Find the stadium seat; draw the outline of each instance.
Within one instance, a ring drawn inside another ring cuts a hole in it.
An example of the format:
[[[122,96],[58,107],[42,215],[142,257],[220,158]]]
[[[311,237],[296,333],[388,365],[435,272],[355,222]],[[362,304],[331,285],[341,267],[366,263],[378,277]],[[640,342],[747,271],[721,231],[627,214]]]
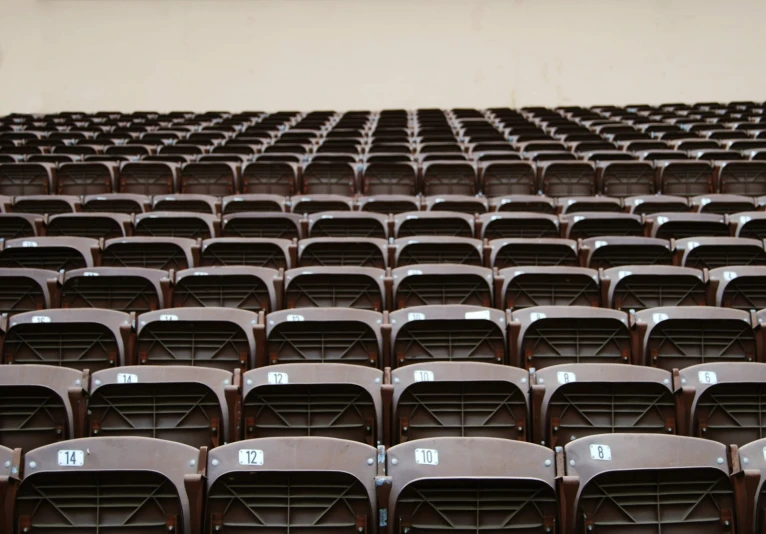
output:
[[[690,203],[693,211],[704,213],[729,214],[757,210],[757,205],[754,198],[740,195],[726,194],[711,194],[691,198]]]
[[[410,162],[371,162],[366,165],[362,172],[362,194],[375,196],[382,195],[414,195],[418,193],[417,178],[417,165]]]
[[[530,395],[532,399],[534,437],[532,441],[555,449],[577,439],[602,434],[641,433],[664,434],[686,434],[676,419],[676,406],[671,372],[653,368],[604,363],[600,364],[582,363],[557,365],[538,370],[534,374]]]
[[[659,189],[664,194],[686,197],[709,194],[715,192],[713,167],[709,161],[662,161],[657,163],[657,172]]]
[[[683,267],[652,265],[626,265],[606,269],[602,272],[601,285],[604,305],[622,311],[636,311],[648,308],[666,306],[703,306],[707,304],[707,271]]]
[[[329,195],[339,195],[352,196],[357,192],[356,180],[357,182],[355,165],[348,163],[320,163],[312,162],[304,167],[302,173],[302,185],[301,192],[306,195],[310,194]]]
[[[536,306],[571,306],[576,305],[597,307],[601,305],[601,296],[599,274],[596,270],[578,267],[554,266],[530,266],[528,267],[512,267],[499,270],[495,277],[496,306],[501,309],[518,309]]]
[[[82,211],[89,212],[123,213],[125,214],[142,213],[151,210],[151,200],[149,196],[125,193],[112,193],[106,194],[89,195],[83,196],[82,205]]]
[[[140,313],[164,308],[169,300],[171,280],[167,272],[159,269],[108,267],[91,268],[71,270],[64,273],[61,278],[61,286],[59,299],[61,308],[100,308],[126,312]]]
[[[86,397],[89,384],[89,376],[85,371],[47,365],[4,365],[0,367],[0,445],[9,449],[21,448],[27,451],[53,443],[62,443],[66,440],[80,436],[83,429]]]
[[[534,195],[538,193],[539,189],[537,178],[537,170],[533,162],[525,161],[504,161],[492,161],[481,164],[479,168],[480,172],[481,191],[488,197],[497,197],[509,195]]]
[[[744,311],[733,309],[709,307],[659,307],[636,312],[634,327],[636,345],[634,351],[637,363],[669,370],[680,369],[694,365],[716,362],[734,362],[759,361],[756,336],[750,314]]]
[[[582,212],[568,215],[560,215],[560,221],[562,237],[569,239],[584,239],[601,236],[641,236],[644,232],[644,221],[642,216],[625,213],[595,212]]]
[[[357,199],[358,211],[378,213],[385,215],[390,214],[397,214],[410,211],[416,211],[420,209],[420,198],[408,195],[373,195],[375,196],[359,197]]]
[[[552,197],[585,196],[591,196],[597,193],[596,175],[594,163],[582,161],[548,161],[538,164],[538,170],[540,181],[540,188],[543,194]]]
[[[352,211],[354,208],[354,199],[350,196],[335,194],[319,194],[295,196],[290,198],[291,211],[297,214],[310,214],[327,211]]]
[[[0,241],[0,267],[36,269],[45,269],[55,271],[75,269],[95,266],[99,251],[99,243],[94,239],[75,237],[30,237]]]
[[[199,255],[199,247],[197,241],[187,238],[153,237],[131,237],[105,240],[101,254],[101,265],[111,267],[138,267],[167,270],[171,269],[180,270],[195,266]],[[0,262],[3,256],[0,252]]]
[[[756,239],[762,239],[766,238],[766,212],[760,211],[746,211],[730,215],[729,221],[734,237]]]
[[[479,215],[475,222],[480,228],[480,237],[484,239],[517,238],[555,238],[560,236],[559,218],[551,214],[528,212],[494,212]]]
[[[186,164],[181,167],[178,182],[179,193],[221,196],[231,195],[239,192],[240,167],[234,163],[218,162],[199,162]]]
[[[591,268],[607,268],[628,265],[673,265],[673,249],[670,242],[664,239],[627,236],[617,237],[601,236],[582,240],[579,249],[583,264]]]
[[[763,247],[763,241],[754,239],[723,237],[695,237],[676,240],[676,248],[677,264],[700,269],[705,268],[712,269],[732,265],[753,266],[766,265],[766,252]]]
[[[541,446],[512,440],[487,437],[436,437],[408,441],[390,448],[387,452],[387,472],[392,481],[387,512],[390,532],[403,532],[407,530],[441,531],[459,528],[474,531],[485,530],[490,531],[511,530],[537,532],[556,532],[559,521],[556,495],[555,462],[553,451]],[[494,461],[483,461],[489,457]]]
[[[641,195],[639,196],[627,197],[622,200],[627,212],[638,215],[648,215],[660,212],[684,212],[689,211],[690,207],[688,198],[669,195]]]
[[[163,211],[172,212],[194,212],[206,214],[218,214],[221,210],[221,204],[219,199],[210,195],[196,194],[174,194],[172,195],[158,195],[152,198],[152,211],[162,212]]]
[[[14,163],[0,163],[0,194],[10,196],[37,195],[46,195],[55,191],[55,165],[48,163],[33,163],[18,162]]]
[[[711,303],[721,307],[732,308],[748,311],[752,311],[766,308],[766,267],[758,266],[728,266],[709,270],[709,291]]]
[[[176,237],[198,239],[206,239],[219,236],[221,221],[217,215],[189,212],[164,211],[160,212],[154,212],[134,214],[134,235],[139,236],[166,237]]]
[[[286,202],[285,197],[279,195],[269,194],[244,194],[240,195],[232,195],[221,198],[222,214],[227,215],[236,213],[257,211],[262,212],[282,212],[286,211]]]
[[[481,240],[465,237],[419,236],[401,238],[393,240],[391,252],[393,257],[390,262],[392,267],[400,267],[406,265],[443,263],[454,264],[483,266],[482,258],[483,246]],[[0,260],[2,260],[2,254],[0,254]]]
[[[456,194],[465,195],[473,195],[477,193],[477,174],[474,165],[467,161],[457,161],[438,160],[424,162],[422,166],[423,194],[428,195]]]
[[[68,195],[54,195],[42,194],[40,195],[27,195],[14,197],[11,207],[8,211],[16,213],[23,213],[45,215],[53,215],[61,213],[72,213],[80,211],[80,197]]]
[[[441,195],[425,197],[425,211],[456,212],[463,213],[471,215],[479,213],[486,213],[489,209],[489,204],[486,198],[481,196],[461,195],[446,194]]]
[[[284,274],[285,308],[321,307],[326,308],[335,307],[365,309],[380,312],[387,309],[385,285],[388,283],[385,270],[368,267],[318,267],[288,269]]]
[[[301,238],[301,216],[297,214],[276,212],[244,212],[226,215],[222,218],[221,231],[223,237],[250,238],[269,238],[290,239]]]
[[[518,239],[493,239],[486,244],[484,254],[486,267],[494,267],[500,269],[509,267],[548,266],[579,266],[577,241],[556,238],[534,239],[516,238]]]
[[[320,238],[303,239],[299,242],[297,251],[298,267],[322,266],[374,267],[384,269],[388,264],[389,251],[387,240],[375,238],[358,238],[354,237],[340,238]]]
[[[704,236],[721,237],[728,237],[730,232],[726,216],[718,214],[694,213],[674,213],[660,212],[646,217],[646,232],[649,237],[665,239],[679,239]]]
[[[410,236],[454,236],[470,238],[475,236],[475,217],[464,213],[431,211],[417,211],[415,212],[406,212],[398,214],[393,217],[393,236],[400,238]]]
[[[307,217],[307,232],[303,232],[309,237],[337,237],[388,238],[389,220],[386,216],[370,212],[330,211],[332,212],[320,212],[312,214]]]
[[[732,532],[737,527],[747,525],[745,521],[737,522],[737,499],[729,477],[728,449],[723,444],[681,436],[650,434],[603,434],[578,439],[565,445],[566,471],[559,488],[564,510],[562,514],[562,531],[582,533],[596,529],[608,532],[618,532],[639,526],[654,531]]]
[[[9,364],[41,364],[73,368],[82,371],[87,369],[93,371],[123,365],[126,360],[126,352],[130,349],[132,342],[132,320],[130,315],[117,311],[98,309],[53,309],[21,313],[9,318],[3,336],[3,362]]]
[[[261,355],[257,367],[286,363],[340,363],[380,368],[385,355],[381,327],[384,316],[374,311],[345,308],[302,308],[274,312],[268,315],[266,323],[266,335],[265,350]]]
[[[643,195],[652,195],[656,192],[655,179],[655,171],[653,163],[649,161],[598,161],[596,168],[599,186],[598,190],[611,197],[627,197]]]
[[[766,163],[761,161],[728,161],[717,163],[715,168],[717,177],[718,189],[721,193],[728,194],[734,194],[752,196],[758,196],[766,194]]]
[[[281,298],[282,279],[278,271],[261,267],[243,266],[222,266],[218,267],[200,267],[177,271],[173,287],[172,307],[214,307],[238,309],[254,312],[263,311],[267,313],[278,308]]]
[[[81,213],[64,213],[53,215],[47,218],[46,235],[52,237],[62,236],[81,237],[99,239],[110,239],[124,237],[129,237],[132,233],[132,223],[130,215],[113,213]]]
[[[274,365],[249,371],[242,376],[242,410],[244,439],[276,437],[322,436],[359,442],[375,446],[383,439],[384,430],[383,425],[384,403],[380,392],[384,373],[377,369],[339,363],[292,363],[281,365]]]
[[[126,436],[139,436],[183,443],[195,447],[214,447],[237,439],[236,430],[240,427],[234,412],[238,398],[238,384],[234,384],[232,373],[218,369],[170,366],[126,366],[121,368],[100,370],[92,375],[87,407],[87,418],[85,435],[109,437]]]
[[[376,498],[377,450],[369,445],[336,438],[302,436],[265,438],[241,441],[219,447],[210,452],[206,471],[207,487],[205,522],[211,532],[229,528],[233,523],[237,528],[299,531],[309,534],[331,531],[341,533],[372,531],[377,523]],[[263,514],[259,511],[264,504],[268,504],[268,513]]]
[[[178,165],[173,163],[156,161],[138,161],[122,163],[119,170],[119,192],[152,196],[156,195],[173,194],[176,190],[176,184],[178,177]]]
[[[623,207],[619,198],[606,197],[600,196],[579,196],[575,197],[559,197],[557,200],[558,211],[562,214],[568,214],[582,212],[610,212],[617,213],[623,211]]]
[[[239,266],[266,267],[274,269],[287,269],[297,263],[297,248],[293,241],[273,238],[246,238],[225,237],[203,240],[201,246],[200,265],[205,267],[220,266]]]
[[[485,268],[466,265],[425,264],[401,267],[391,270],[392,286],[392,309],[398,309],[415,306],[457,304],[491,307],[493,302],[492,281],[492,270]]]
[[[467,361],[427,362],[395,369],[391,372],[392,390],[392,425],[391,444],[437,437],[489,437],[525,441],[531,436],[529,392],[529,374],[524,370],[506,366],[499,366]]]
[[[205,452],[182,443],[141,437],[123,436],[84,438],[48,445],[26,452],[24,475],[15,496],[15,502],[8,509],[14,524],[33,530],[72,528],[77,530],[118,528],[123,530],[172,531],[181,534],[198,534],[201,530],[201,516]]]
[[[558,211],[555,199],[537,195],[509,195],[490,199],[490,207],[492,211],[503,212],[509,211],[534,212],[539,213],[554,214]]]
[[[45,234],[44,220],[42,216],[34,214],[20,213],[0,213],[0,239],[9,240],[25,237],[41,236]]]
[[[608,309],[579,306],[541,306],[521,309],[513,312],[509,328],[509,342],[512,352],[512,365],[528,369],[532,368],[541,369],[555,365],[579,363],[631,363],[631,335],[629,317],[626,313]]]
[[[413,306],[390,313],[391,335],[392,366],[399,367],[431,361],[462,361],[504,364],[508,361],[506,337],[506,314],[500,310],[468,305],[436,305],[432,306]]]

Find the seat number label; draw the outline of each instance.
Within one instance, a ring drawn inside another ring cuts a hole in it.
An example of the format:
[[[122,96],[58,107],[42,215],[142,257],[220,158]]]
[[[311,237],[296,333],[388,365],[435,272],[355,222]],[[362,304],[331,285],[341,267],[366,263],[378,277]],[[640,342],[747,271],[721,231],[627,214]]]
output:
[[[138,383],[138,376],[135,374],[121,373],[117,373],[117,383],[123,384]]]
[[[275,384],[277,385],[288,384],[288,374],[281,372],[268,372],[268,384]]]
[[[81,450],[58,450],[58,465],[61,466],[71,467],[82,466],[84,465],[84,452]]]
[[[590,447],[590,452],[592,460],[605,461],[611,461],[611,450],[610,446],[601,444],[591,444]]]
[[[712,371],[699,371],[698,376],[699,382],[703,384],[717,384],[717,374]]]
[[[415,460],[416,464],[433,465],[438,465],[439,461],[438,450],[432,449],[425,449],[415,448]]]
[[[434,381],[434,372],[427,370],[414,370],[414,382],[427,382]]]
[[[576,382],[576,377],[575,373],[571,372],[557,372],[557,380],[559,384],[565,384],[572,383]]]
[[[262,450],[254,449],[239,449],[239,465],[263,465],[264,461],[264,454]]]

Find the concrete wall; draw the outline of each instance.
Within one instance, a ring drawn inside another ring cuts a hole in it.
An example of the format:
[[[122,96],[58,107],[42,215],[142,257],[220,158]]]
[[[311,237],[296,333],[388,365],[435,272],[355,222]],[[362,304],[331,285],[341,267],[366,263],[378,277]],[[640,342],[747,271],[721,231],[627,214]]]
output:
[[[766,100],[766,70],[763,66],[763,22],[766,18],[765,0],[0,0],[0,114],[15,111],[178,109],[336,109],[433,106],[514,106],[751,99]]]

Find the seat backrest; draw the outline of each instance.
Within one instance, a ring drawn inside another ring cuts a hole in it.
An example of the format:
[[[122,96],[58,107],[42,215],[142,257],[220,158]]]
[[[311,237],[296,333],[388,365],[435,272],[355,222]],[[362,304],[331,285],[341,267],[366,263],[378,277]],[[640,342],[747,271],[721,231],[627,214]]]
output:
[[[706,272],[696,269],[683,267],[652,265],[624,265],[603,270],[601,285],[604,305],[616,309],[625,311],[664,306],[702,306],[707,305]]]
[[[284,272],[285,308],[324,307],[336,307],[366,309],[380,312],[386,310],[386,272],[382,269],[367,267],[332,267],[314,266],[309,268],[301,267]]]
[[[201,266],[241,266],[264,267],[275,269],[288,268],[295,263],[296,245],[291,241],[286,239],[268,238],[246,238],[224,237],[204,240],[201,245],[200,262]]]
[[[414,195],[418,192],[417,181],[417,164],[409,162],[373,162],[366,165],[363,170],[362,181],[362,192],[366,195],[395,194]]]
[[[119,193],[132,193],[146,195],[152,195],[171,194],[175,192],[178,173],[178,165],[173,163],[156,161],[147,162],[143,161],[140,162],[126,162],[121,165],[119,172]]]
[[[307,218],[308,237],[355,237],[388,238],[389,222],[388,217],[377,213],[367,212],[330,211],[311,214]]]
[[[510,238],[556,238],[560,236],[559,218],[552,214],[518,211],[520,212],[493,212],[480,215],[477,220],[477,226],[480,225],[481,238],[487,239]]]
[[[724,215],[709,213],[677,213],[659,212],[646,217],[647,236],[665,239],[681,239],[689,237],[708,236],[730,236],[730,230]]]
[[[199,252],[197,243],[194,239],[182,238],[158,237],[130,237],[112,239],[105,241],[101,257],[101,265],[112,267],[138,267],[167,270],[172,269],[179,270],[194,266]]]
[[[299,267],[316,266],[345,266],[385,268],[388,264],[388,244],[385,239],[374,238],[338,237],[328,238],[321,237],[300,240],[297,251]]]
[[[264,311],[266,313],[278,308],[278,286],[281,286],[281,278],[277,270],[268,268],[247,266],[218,266],[213,268],[209,267],[199,267],[178,271],[175,276],[173,291],[172,307],[215,307],[239,309],[254,312]]]
[[[760,266],[728,266],[709,270],[709,291],[712,305],[749,311],[753,311],[766,308],[766,267]]]
[[[462,304],[487,307],[491,307],[493,303],[493,280],[492,271],[488,268],[464,265],[423,264],[396,268],[392,270],[392,307],[396,309],[415,306],[430,305]]]
[[[189,212],[164,211],[144,213],[134,215],[134,234],[138,236],[169,237],[178,237],[196,239],[205,239],[219,236],[221,220],[218,215]]]
[[[676,254],[678,258],[678,263],[687,267],[712,269],[732,265],[751,266],[766,265],[766,254],[762,240],[741,238],[723,237],[694,237],[676,240]]]
[[[50,308],[52,303],[51,293],[57,293],[58,273],[49,270],[35,269],[0,268],[0,313],[10,316],[20,313]]]
[[[417,211],[413,212],[406,212],[398,214],[393,217],[393,236],[398,238],[412,236],[452,236],[472,238],[475,234],[475,219],[472,215],[454,212],[442,212]]]
[[[108,267],[98,267],[67,271],[62,277],[61,286],[60,304],[62,308],[99,308],[138,313],[155,310],[166,306],[166,300],[169,294],[171,281],[167,272],[159,269]]]
[[[353,196],[357,190],[356,181],[356,169],[354,164],[337,162],[339,163],[310,163],[303,168],[302,177],[302,194],[331,194]]]
[[[423,236],[397,238],[393,243],[394,257],[393,265],[398,266],[418,264],[446,263],[481,266],[483,246],[481,240],[465,237]]]
[[[592,269],[578,267],[556,266],[536,266],[532,267],[511,267],[500,270],[495,278],[495,286],[497,293],[497,306],[503,309],[517,309],[535,306],[551,305],[568,306],[577,305],[597,307],[601,305],[600,281],[598,272]]]
[[[98,242],[94,239],[78,237],[31,237],[8,240],[0,243],[0,267],[44,269],[55,271],[83,268],[94,266],[99,249]]]

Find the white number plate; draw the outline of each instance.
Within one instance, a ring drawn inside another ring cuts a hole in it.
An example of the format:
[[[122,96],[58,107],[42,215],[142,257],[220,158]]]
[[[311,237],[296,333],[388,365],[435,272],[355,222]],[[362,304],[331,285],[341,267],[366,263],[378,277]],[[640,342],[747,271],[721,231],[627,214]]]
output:
[[[434,372],[427,370],[414,370],[414,382],[423,382],[434,381]]]
[[[576,377],[575,373],[571,372],[557,372],[557,380],[559,384],[565,384],[572,383],[576,382]]]
[[[417,464],[432,465],[438,465],[439,463],[438,450],[432,449],[421,449],[417,448],[415,451],[415,460]]]
[[[262,450],[252,449],[239,449],[239,465],[263,465],[264,461],[264,454]]]
[[[268,372],[268,384],[276,384],[280,385],[284,384],[288,384],[288,374],[281,372]]]
[[[66,466],[70,467],[77,466],[84,466],[84,452],[81,450],[58,450],[58,464],[61,466]]]
[[[610,446],[601,444],[591,444],[590,447],[590,453],[593,460],[607,461],[611,461],[611,450]]]
[[[717,374],[712,371],[699,371],[698,374],[699,382],[703,384],[717,384]]]
[[[138,383],[138,377],[136,374],[118,373],[117,376],[117,383],[123,384],[130,383]]]

